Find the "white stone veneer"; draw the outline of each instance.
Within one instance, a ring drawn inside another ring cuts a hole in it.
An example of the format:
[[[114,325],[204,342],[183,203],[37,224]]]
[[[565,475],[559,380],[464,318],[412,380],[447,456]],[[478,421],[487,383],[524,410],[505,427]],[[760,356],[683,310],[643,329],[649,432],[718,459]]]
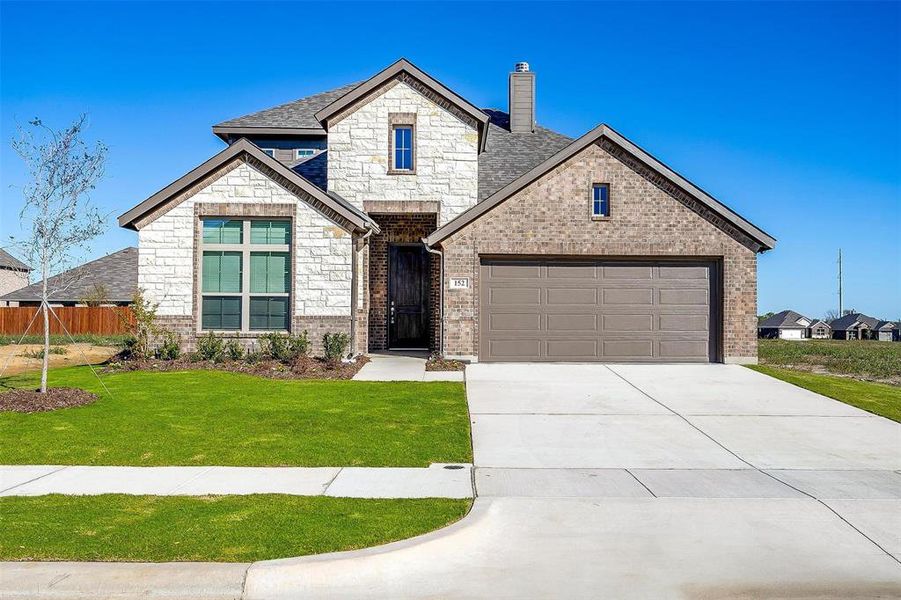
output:
[[[226,203],[272,203],[297,205],[293,241],[296,260],[296,274],[293,282],[295,298],[295,316],[349,316],[351,307],[352,239],[350,235],[285,189],[248,164],[244,163],[144,227],[139,232],[139,286],[150,300],[159,303],[158,315],[163,316],[192,316],[194,289],[194,204],[203,202]]]
[[[361,209],[364,201],[440,201],[439,225],[445,223],[477,202],[478,184],[478,136],[477,131],[406,84],[396,82],[380,95],[328,128],[328,189],[336,192]],[[388,116],[395,113],[416,113],[414,162],[415,174],[405,175],[388,174],[390,125]]]

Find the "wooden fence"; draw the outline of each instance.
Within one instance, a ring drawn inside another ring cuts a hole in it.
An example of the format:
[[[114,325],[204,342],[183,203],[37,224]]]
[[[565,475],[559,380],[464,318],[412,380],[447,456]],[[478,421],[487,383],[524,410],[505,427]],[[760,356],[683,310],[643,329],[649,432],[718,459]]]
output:
[[[127,333],[129,323],[133,322],[133,315],[130,307],[52,307],[57,317],[50,313],[50,332],[54,335],[65,335],[66,329],[71,335],[84,334],[111,335]],[[43,331],[43,315],[34,315],[41,307],[0,307],[0,335],[21,335],[26,333],[26,326],[28,335],[41,335]]]

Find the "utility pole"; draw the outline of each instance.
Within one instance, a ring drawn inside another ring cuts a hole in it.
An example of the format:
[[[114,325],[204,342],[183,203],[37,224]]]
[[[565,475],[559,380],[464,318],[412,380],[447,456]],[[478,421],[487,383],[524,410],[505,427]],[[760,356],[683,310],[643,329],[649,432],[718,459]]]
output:
[[[839,317],[843,316],[843,305],[842,272],[842,252],[839,247],[838,254],[838,311]]]

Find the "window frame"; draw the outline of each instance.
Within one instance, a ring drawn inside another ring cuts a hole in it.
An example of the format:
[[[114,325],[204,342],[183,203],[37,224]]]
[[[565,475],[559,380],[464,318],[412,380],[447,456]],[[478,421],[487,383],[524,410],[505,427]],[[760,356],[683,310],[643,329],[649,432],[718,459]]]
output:
[[[609,183],[598,183],[596,182],[591,184],[589,202],[589,213],[592,220],[606,220],[610,218],[611,214],[611,187]],[[598,213],[595,210],[595,202],[596,204],[595,194],[598,189],[606,189],[606,212]]]
[[[293,322],[293,288],[295,281],[294,255],[293,248],[295,233],[293,217],[283,216],[261,216],[257,217],[205,215],[199,218],[198,253],[198,274],[196,278],[197,314],[196,329],[199,334],[210,332],[229,334],[260,335],[272,332],[284,333],[292,331]],[[241,252],[241,288],[239,292],[203,292],[203,265],[205,252]],[[287,255],[288,280],[286,292],[251,292],[251,256],[258,253],[283,253]],[[203,303],[205,297],[213,298],[230,297],[240,298],[240,326],[236,329],[209,329],[203,327]],[[286,298],[286,329],[256,329],[251,327],[251,298],[275,298]],[[255,243],[251,241],[251,224],[256,221],[284,221],[288,223],[289,238],[287,244]],[[213,243],[204,241],[204,223],[209,220],[241,221],[241,243]]]
[[[317,154],[317,150],[312,148],[295,148],[295,160],[301,160],[299,159],[309,158]],[[300,154],[303,152],[305,154]]]
[[[415,175],[417,166],[417,140],[416,113],[393,113],[389,114],[388,141],[388,163],[387,173],[390,175]],[[396,168],[396,130],[401,129],[410,129],[410,169]]]
[[[261,146],[261,150],[268,156],[273,157],[271,158],[276,158],[276,148],[262,148]]]

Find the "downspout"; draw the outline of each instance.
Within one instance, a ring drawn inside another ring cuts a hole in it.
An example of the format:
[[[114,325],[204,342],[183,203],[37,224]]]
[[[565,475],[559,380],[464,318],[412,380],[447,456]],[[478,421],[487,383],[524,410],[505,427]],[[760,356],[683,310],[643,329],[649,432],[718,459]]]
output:
[[[356,351],[356,334],[357,326],[356,321],[357,317],[358,291],[358,278],[360,277],[357,254],[358,250],[354,248],[352,259],[352,279],[351,302],[351,334],[352,346]],[[368,239],[375,231],[370,227],[363,236],[356,238],[361,250]],[[358,352],[353,355],[363,354],[363,352]]]
[[[422,238],[422,242],[429,253],[439,256],[439,353],[442,358],[445,354],[445,330],[444,307],[444,291],[445,287],[444,276],[444,254],[439,250],[435,250],[427,243],[425,238]]]

